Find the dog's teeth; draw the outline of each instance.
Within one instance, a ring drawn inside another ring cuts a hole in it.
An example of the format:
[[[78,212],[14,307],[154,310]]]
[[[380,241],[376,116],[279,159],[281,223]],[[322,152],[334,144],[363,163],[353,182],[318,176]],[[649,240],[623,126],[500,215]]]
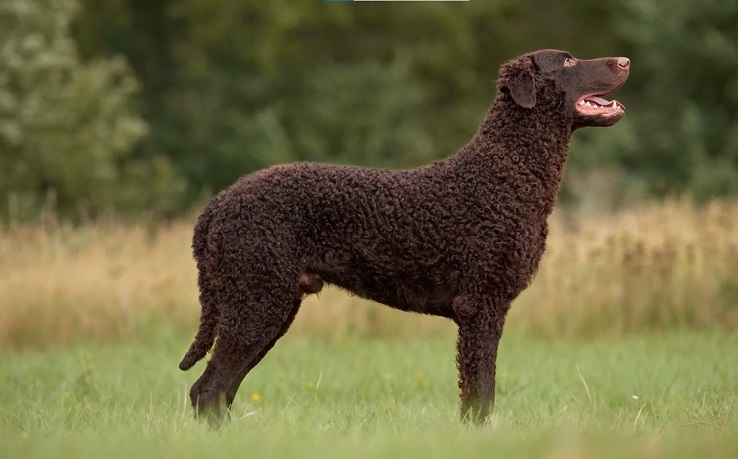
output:
[[[580,100],[579,103],[579,105],[584,105],[586,104],[584,100]]]
[[[616,101],[612,101],[610,105],[612,106],[610,107],[617,108],[617,103]]]

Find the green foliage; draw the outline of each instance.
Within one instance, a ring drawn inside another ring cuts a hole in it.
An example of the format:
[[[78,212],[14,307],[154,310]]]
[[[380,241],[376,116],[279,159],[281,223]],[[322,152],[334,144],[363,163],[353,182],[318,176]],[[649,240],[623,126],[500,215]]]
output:
[[[337,162],[389,167],[412,166],[451,154],[473,134],[491,102],[498,64],[515,53],[546,46],[570,47],[577,43],[576,35],[587,30],[602,30],[602,26],[575,20],[583,15],[596,14],[604,9],[579,1],[558,9],[557,21],[551,25],[542,0],[526,7],[508,0],[460,4],[386,4],[342,5],[310,1],[234,2],[223,0],[182,0],[145,3],[119,0],[104,3],[88,0],[75,30],[85,56],[124,52],[144,81],[145,113],[153,132],[140,147],[141,152],[165,152],[188,181],[191,190],[186,202],[198,196],[203,188],[212,191],[226,187],[239,176],[274,163],[300,160]],[[525,33],[530,16],[547,23],[547,34],[534,40]],[[581,48],[589,52],[604,51],[610,38],[598,33]]]
[[[607,153],[623,171],[626,177],[644,194],[661,196],[678,193],[690,193],[698,199],[738,194],[738,26],[738,3],[718,0],[671,2],[655,0],[630,0],[625,2],[626,10],[618,24],[618,32],[634,62],[629,91],[632,96],[628,103],[629,113],[621,127],[621,141],[612,146]]]
[[[143,208],[149,204],[160,205],[175,197],[176,188],[171,167],[163,158],[147,161],[125,162],[126,156],[147,131],[146,122],[135,113],[132,100],[139,87],[136,78],[122,57],[81,63],[68,27],[76,4],[69,0],[7,0],[0,5],[0,214],[22,219],[30,216],[49,203],[63,215],[93,214],[109,208],[123,211]],[[154,196],[151,191],[164,191],[164,195]],[[165,191],[156,185],[167,183]]]
[[[370,62],[353,66],[329,65],[323,66],[310,73],[307,79],[302,113],[294,114],[289,121],[296,139],[299,139],[297,157],[306,159],[391,167],[427,161],[431,149],[429,133],[419,126],[414,115],[423,108],[424,96],[420,87],[415,85],[410,74],[409,58],[398,57],[394,62],[386,65]]]
[[[564,48],[581,57],[628,55],[634,62],[630,81],[617,96],[628,106],[628,117],[615,128],[576,134],[565,196],[597,202],[687,193],[703,198],[738,193],[738,28],[738,5],[717,0],[687,0],[673,4],[659,0],[600,2],[577,0],[569,2],[495,0],[463,3],[401,3],[348,4],[295,0],[290,1],[166,0],[151,2],[128,0],[83,0],[69,35],[72,0],[7,0],[2,7],[0,82],[1,213],[10,206],[31,211],[46,199],[56,200],[62,209],[183,211],[200,197],[226,187],[240,176],[275,163],[308,160],[390,167],[409,167],[451,154],[473,134],[491,102],[498,64],[513,56],[536,48]]]

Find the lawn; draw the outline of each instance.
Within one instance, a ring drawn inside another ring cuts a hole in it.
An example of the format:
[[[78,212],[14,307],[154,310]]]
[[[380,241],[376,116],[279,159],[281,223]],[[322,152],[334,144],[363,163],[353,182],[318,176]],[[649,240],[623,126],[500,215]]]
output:
[[[595,340],[538,340],[514,331],[503,338],[498,369],[497,407],[488,425],[478,428],[458,423],[454,336],[447,333],[399,339],[359,338],[322,339],[300,335],[286,337],[248,377],[237,397],[231,422],[218,432],[192,420],[186,393],[202,369],[202,363],[188,373],[179,372],[177,364],[191,337],[175,332],[164,332],[117,343],[75,345],[46,351],[0,351],[0,457],[353,457],[594,457],[738,457],[738,333],[685,331]]]

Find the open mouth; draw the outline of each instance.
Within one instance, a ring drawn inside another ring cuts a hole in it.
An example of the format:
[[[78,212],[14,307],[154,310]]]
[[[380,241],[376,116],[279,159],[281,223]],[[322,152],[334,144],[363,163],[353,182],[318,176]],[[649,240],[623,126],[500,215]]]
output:
[[[585,96],[578,101],[576,107],[578,112],[584,115],[611,115],[624,113],[625,107],[619,102],[615,100],[609,101],[600,97],[592,95],[593,96]]]

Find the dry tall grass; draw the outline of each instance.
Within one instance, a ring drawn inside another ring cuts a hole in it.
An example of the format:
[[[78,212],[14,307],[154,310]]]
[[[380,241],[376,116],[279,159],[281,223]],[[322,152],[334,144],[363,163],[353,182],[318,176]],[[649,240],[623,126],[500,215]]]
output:
[[[738,327],[738,202],[714,202],[699,211],[685,202],[671,202],[658,206],[644,206],[615,214],[586,218],[563,218],[560,214],[553,221],[547,252],[538,275],[530,288],[521,295],[512,311],[510,320],[528,329],[551,336],[563,334],[580,336],[681,327],[702,328],[718,326],[732,329]]]
[[[712,204],[699,211],[680,201],[657,206],[646,206],[607,216],[585,217],[557,214],[552,219],[549,247],[539,273],[530,288],[516,301],[508,321],[510,327],[521,327],[536,334],[579,336],[679,327],[738,327],[738,202]],[[154,228],[103,223],[74,228],[56,224],[11,227],[0,231],[0,346],[28,347],[61,344],[84,338],[113,339],[126,337],[146,327],[184,327],[194,333],[199,310],[195,281],[196,273],[190,255],[191,222],[184,221]],[[407,334],[450,331],[454,328],[445,320],[391,311],[331,289],[305,302],[292,333],[312,333],[324,336],[346,333],[376,334],[380,333]]]

